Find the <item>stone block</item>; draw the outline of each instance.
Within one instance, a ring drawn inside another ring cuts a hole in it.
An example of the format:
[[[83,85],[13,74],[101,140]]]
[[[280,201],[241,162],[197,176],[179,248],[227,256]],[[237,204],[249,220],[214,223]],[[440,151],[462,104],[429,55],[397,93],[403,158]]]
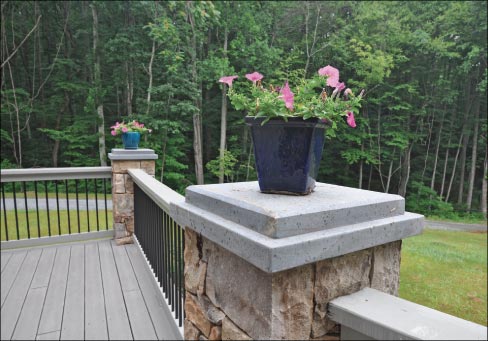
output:
[[[251,340],[253,339],[233,323],[230,319],[226,317],[223,321],[222,326],[222,340]]]
[[[394,296],[398,296],[399,283],[400,277],[401,247],[402,242],[401,240],[374,247],[373,249],[372,266],[371,287]]]
[[[187,319],[185,319],[184,322],[184,339],[187,340],[197,340],[199,339],[200,331]]]
[[[116,245],[119,246],[127,244],[131,244],[134,243],[132,236],[128,236],[123,238],[115,239]]]
[[[206,263],[200,261],[199,237],[197,233],[188,228],[186,228],[184,232],[185,238],[184,265],[185,289],[190,292],[196,295],[198,290],[199,285],[205,285],[200,283],[205,281],[206,269]]]
[[[212,325],[208,319],[207,319],[203,308],[195,296],[187,292],[186,294],[185,307],[186,318],[190,321],[203,333],[205,337],[209,336]]]
[[[273,275],[272,284],[272,330],[271,339],[275,340],[280,339],[305,340],[309,338],[313,318],[314,270],[313,265],[306,265],[289,270],[283,271]]]
[[[220,326],[215,326],[213,327],[212,327],[210,332],[209,339],[210,340],[221,340],[222,338],[222,327]]]
[[[206,294],[214,305],[219,308],[232,320],[238,322],[241,329],[255,339],[269,339],[271,335],[272,295],[272,274],[265,273],[239,257],[230,252],[203,238],[203,248],[208,257],[206,283]]]
[[[132,194],[114,194],[112,198],[113,204],[113,212],[114,216],[133,216],[134,206],[134,195]]]
[[[198,297],[198,301],[200,305],[201,306],[206,318],[213,324],[216,325],[221,325],[222,321],[225,317],[225,315],[221,310],[214,306],[208,298],[207,296],[203,295],[202,295]]]
[[[130,169],[140,169],[141,167],[141,161],[132,161],[122,160],[118,161],[112,160],[112,171],[113,173],[117,173],[128,174],[127,170]]]
[[[114,237],[115,239],[124,238],[128,236],[127,230],[126,229],[126,225],[123,223],[114,223]]]
[[[125,182],[124,176],[125,175],[121,174],[114,173],[112,179],[112,186],[113,190],[112,191],[113,193],[122,194],[126,193]]]
[[[134,192],[134,183],[132,179],[129,174],[124,174],[123,177],[124,177],[125,187],[125,192],[133,194]]]
[[[315,285],[315,300],[314,317],[312,325],[312,337],[316,337],[324,335],[336,325],[327,319],[326,315],[328,302],[337,297],[350,294],[369,286],[370,282],[369,278],[371,267],[372,249],[366,249],[341,256],[317,262],[316,264]]]
[[[146,173],[150,175],[155,175],[155,161],[149,160],[151,161],[141,161],[141,163],[140,168],[144,170],[145,170]]]

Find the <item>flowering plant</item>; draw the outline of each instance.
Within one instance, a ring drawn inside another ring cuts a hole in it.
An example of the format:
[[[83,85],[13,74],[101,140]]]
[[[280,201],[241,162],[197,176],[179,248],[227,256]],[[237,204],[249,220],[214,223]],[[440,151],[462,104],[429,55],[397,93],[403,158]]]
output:
[[[152,130],[145,127],[144,124],[140,123],[135,120],[132,121],[127,123],[123,122],[122,123],[116,122],[115,126],[111,126],[112,131],[111,132],[111,136],[116,136],[123,133],[130,132],[138,132],[142,134],[147,132],[151,134]]]
[[[257,72],[244,75],[250,82],[249,90],[241,93],[237,92],[232,85],[237,76],[228,76],[220,78],[219,82],[229,85],[228,96],[236,110],[246,110],[250,117],[265,117],[263,124],[270,119],[279,118],[286,120],[292,117],[300,117],[304,119],[316,118],[331,124],[332,128],[336,129],[338,118],[345,117],[348,125],[352,127],[356,126],[354,115],[359,109],[364,90],[356,97],[352,90],[346,87],[344,83],[339,81],[339,70],[328,65],[319,70],[311,79],[304,79],[292,90],[287,81],[281,86],[274,86],[264,87],[261,82],[264,76]]]

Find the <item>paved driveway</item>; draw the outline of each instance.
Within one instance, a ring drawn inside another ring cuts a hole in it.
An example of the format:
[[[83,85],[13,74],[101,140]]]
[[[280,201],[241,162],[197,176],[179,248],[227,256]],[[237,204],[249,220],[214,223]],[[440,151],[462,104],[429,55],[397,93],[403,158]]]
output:
[[[105,209],[105,200],[100,200],[88,199],[88,207],[86,199],[79,199],[78,204],[80,210],[87,210],[87,206],[89,210],[95,210],[98,202],[98,209]],[[57,209],[56,199],[50,198],[47,203],[46,198],[38,198],[38,204],[39,210],[46,210],[48,205],[50,210]],[[77,204],[76,199],[69,199],[67,204],[67,199],[59,199],[59,210],[66,210],[68,206],[70,210],[77,210]],[[6,210],[14,210],[14,198],[5,198],[5,206]],[[17,198],[17,210],[25,210],[25,203],[24,198]],[[28,198],[27,201],[27,205],[28,209],[35,210],[36,208],[36,200]],[[112,210],[112,201],[107,199],[107,209]],[[0,205],[2,211],[3,209],[3,203],[0,199]]]

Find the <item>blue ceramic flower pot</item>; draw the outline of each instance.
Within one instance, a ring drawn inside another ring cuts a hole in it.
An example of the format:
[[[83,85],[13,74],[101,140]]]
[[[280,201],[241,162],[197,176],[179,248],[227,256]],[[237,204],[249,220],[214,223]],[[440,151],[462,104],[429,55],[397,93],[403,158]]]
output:
[[[138,145],[140,140],[140,133],[138,132],[127,132],[122,134],[122,140],[124,145],[124,149],[128,149],[132,150],[134,149],[138,149]]]
[[[258,180],[261,192],[296,195],[306,195],[311,193],[314,189],[325,139],[325,124],[321,123],[316,119],[303,120],[302,118],[291,118],[286,121],[279,119],[273,119],[262,125],[264,118],[245,117],[246,124],[250,126],[253,140]]]

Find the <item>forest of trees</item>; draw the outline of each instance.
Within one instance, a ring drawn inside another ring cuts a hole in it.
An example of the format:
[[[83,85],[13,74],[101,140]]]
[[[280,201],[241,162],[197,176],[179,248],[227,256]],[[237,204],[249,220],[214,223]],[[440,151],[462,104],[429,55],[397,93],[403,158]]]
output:
[[[256,180],[251,137],[243,119],[246,113],[236,111],[229,105],[218,79],[225,75],[261,72],[269,84],[281,84],[314,74],[328,63],[341,70],[341,79],[356,93],[366,90],[361,114],[356,117],[357,129],[339,129],[336,138],[326,141],[318,181],[398,194],[407,197],[407,209],[431,215],[451,216],[486,213],[487,171],[487,1],[427,2],[380,2],[344,1],[329,2],[219,1],[72,1],[1,1],[1,168],[56,167],[107,165],[106,154],[113,148],[121,148],[121,139],[108,134],[115,121],[136,119],[153,129],[153,133],[142,140],[142,147],[154,149],[159,156],[156,177],[180,192],[190,184]],[[224,175],[219,168],[219,157],[224,157]]]

